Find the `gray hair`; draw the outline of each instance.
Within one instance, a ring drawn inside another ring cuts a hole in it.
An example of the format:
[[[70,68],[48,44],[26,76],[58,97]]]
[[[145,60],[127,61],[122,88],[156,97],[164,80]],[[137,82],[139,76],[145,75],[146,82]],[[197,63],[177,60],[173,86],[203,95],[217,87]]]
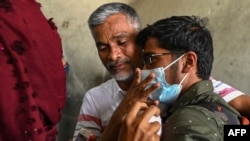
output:
[[[140,19],[135,9],[128,5],[123,3],[115,2],[111,2],[113,3],[109,3],[102,5],[95,10],[90,16],[88,20],[88,24],[91,31],[92,32],[95,27],[105,22],[105,21],[108,17],[113,15],[115,14],[119,14],[119,13],[123,14],[127,17],[128,23],[137,31],[135,32],[139,32],[141,28],[141,24]]]

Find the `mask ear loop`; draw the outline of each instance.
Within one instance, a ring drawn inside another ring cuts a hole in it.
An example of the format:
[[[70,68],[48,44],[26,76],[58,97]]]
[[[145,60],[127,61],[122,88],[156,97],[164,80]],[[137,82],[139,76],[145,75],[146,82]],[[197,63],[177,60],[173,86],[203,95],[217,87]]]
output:
[[[179,85],[183,85],[182,84],[186,78],[189,73],[186,73],[185,75],[179,84]]]
[[[185,54],[182,55],[178,58],[169,64],[164,68],[162,69],[165,70],[166,69],[181,59]]]

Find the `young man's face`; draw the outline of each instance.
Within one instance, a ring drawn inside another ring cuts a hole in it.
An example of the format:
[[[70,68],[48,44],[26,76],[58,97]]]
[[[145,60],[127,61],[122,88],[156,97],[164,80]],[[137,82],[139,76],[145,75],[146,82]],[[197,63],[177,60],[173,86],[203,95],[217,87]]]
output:
[[[144,53],[144,64],[145,62],[143,69],[152,69],[160,67],[162,67],[164,68],[171,63],[176,59],[175,55],[171,54],[169,50],[160,47],[156,38],[154,38],[150,37],[146,42],[144,48],[143,55]],[[170,84],[174,84],[179,83],[181,78],[179,78],[181,72],[179,68],[179,63],[178,61],[165,70],[165,77],[166,81]],[[150,58],[148,57],[151,56]]]
[[[137,33],[135,29],[130,26],[126,18],[123,14],[116,14],[111,16],[103,23],[104,24],[99,25],[94,29],[93,34],[96,44],[100,59],[111,75],[118,81],[124,81],[131,78],[133,75],[135,68],[140,64],[141,60],[141,50],[135,45],[135,41],[136,35]]]

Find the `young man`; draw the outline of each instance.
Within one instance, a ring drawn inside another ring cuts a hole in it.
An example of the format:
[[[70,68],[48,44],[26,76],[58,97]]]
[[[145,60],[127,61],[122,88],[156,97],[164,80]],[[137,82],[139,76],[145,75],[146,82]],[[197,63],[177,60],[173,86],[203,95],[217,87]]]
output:
[[[160,20],[142,30],[138,35],[136,40],[139,46],[143,47],[144,61],[145,64],[142,71],[142,78],[152,73],[156,75],[152,84],[159,82],[162,86],[150,96],[153,100],[158,100],[162,103],[167,104],[170,106],[166,111],[166,117],[162,118],[165,120],[163,124],[164,129],[162,135],[161,140],[168,141],[193,141],[197,140],[218,141],[222,141],[224,136],[223,127],[226,124],[240,124],[238,118],[240,115],[237,111],[230,106],[218,95],[214,94],[212,82],[209,79],[212,69],[213,57],[213,44],[211,34],[206,28],[202,20],[197,17],[181,16],[175,16]],[[210,106],[217,104],[215,109],[220,108],[214,112],[205,107],[202,107],[203,103]],[[225,109],[229,114],[223,113]]]
[[[78,119],[74,136],[75,138],[77,135],[79,130],[83,127],[90,129],[98,136],[103,135],[102,138],[109,136],[106,140],[116,140],[117,136],[113,134],[120,128],[123,115],[128,112],[130,108],[134,103],[136,101],[145,99],[145,95],[134,94],[137,92],[131,84],[135,75],[134,71],[136,67],[142,67],[142,50],[135,45],[135,38],[141,27],[139,18],[135,10],[131,7],[122,3],[108,3],[99,7],[93,12],[89,18],[88,23],[92,34],[96,44],[99,56],[104,65],[113,77],[113,78],[98,86],[88,91],[85,95]]]

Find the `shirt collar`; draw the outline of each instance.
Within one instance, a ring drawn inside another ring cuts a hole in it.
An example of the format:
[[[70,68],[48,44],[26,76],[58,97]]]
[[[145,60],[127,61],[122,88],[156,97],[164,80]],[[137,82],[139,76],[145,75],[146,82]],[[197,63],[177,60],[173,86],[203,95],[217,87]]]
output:
[[[114,97],[119,95],[120,94],[125,95],[126,93],[126,91],[123,91],[119,86],[117,82],[113,77],[112,79],[112,90],[113,94],[112,92],[112,98],[114,98]]]
[[[179,108],[180,107],[187,105],[194,104],[198,102],[202,99],[206,99],[207,96],[205,95],[202,96],[202,94],[207,93],[213,93],[213,86],[211,81],[209,80],[203,80],[196,83],[192,86],[191,86],[189,90],[182,95],[181,96],[178,100],[174,102],[174,103],[171,107],[170,112],[172,112]]]

